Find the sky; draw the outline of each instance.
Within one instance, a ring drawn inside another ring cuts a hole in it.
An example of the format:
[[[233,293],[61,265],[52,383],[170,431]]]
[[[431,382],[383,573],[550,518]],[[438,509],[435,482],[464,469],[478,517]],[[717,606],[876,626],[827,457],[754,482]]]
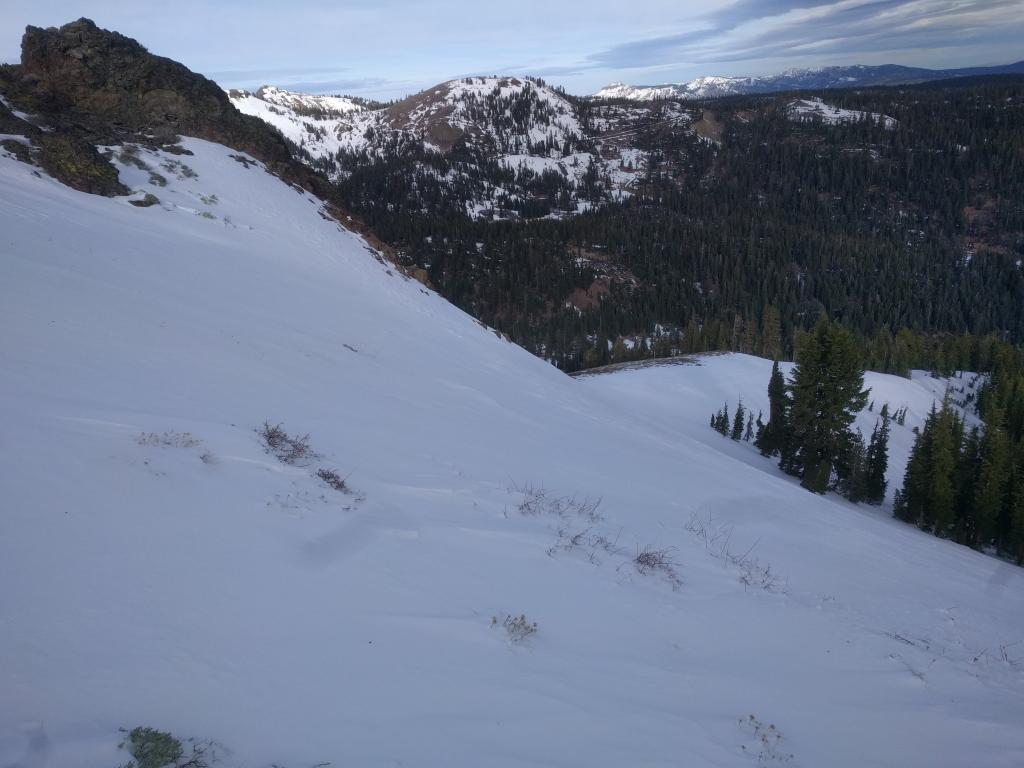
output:
[[[24,26],[57,26],[83,16],[137,39],[152,52],[175,59],[229,87],[254,87],[265,84],[318,93],[345,93],[383,99],[399,97],[456,77],[486,74],[526,74],[539,76],[576,94],[588,94],[615,80],[639,85],[678,82],[704,75],[759,75],[795,67],[890,63],[939,68],[1003,64],[1024,59],[1024,0],[630,0],[525,0],[497,3],[475,0],[293,0],[289,2],[242,0],[156,2],[112,0],[4,0],[4,22],[0,29],[0,61],[17,62]]]

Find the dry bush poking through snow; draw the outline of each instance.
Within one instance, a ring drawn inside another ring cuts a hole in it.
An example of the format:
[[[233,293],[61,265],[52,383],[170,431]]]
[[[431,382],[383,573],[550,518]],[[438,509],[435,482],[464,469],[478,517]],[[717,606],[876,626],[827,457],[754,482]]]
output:
[[[750,556],[757,542],[741,555],[732,551],[730,544],[733,527],[725,524],[713,523],[711,516],[705,521],[695,512],[686,526],[686,530],[692,533],[704,542],[707,550],[716,558],[737,568],[739,572],[739,581],[746,587],[757,587],[769,593],[780,592],[787,593],[786,585],[772,570],[770,564],[765,564]]]
[[[282,463],[290,465],[301,465],[318,458],[318,454],[310,447],[310,434],[294,437],[289,435],[283,428],[281,423],[273,424],[266,420],[256,431],[267,453],[274,455]]]
[[[792,763],[794,759],[794,754],[780,751],[782,747],[783,735],[773,724],[766,725],[752,713],[747,718],[739,718],[738,723],[740,728],[752,736],[757,745],[750,749],[745,745],[741,745],[741,749],[747,754],[755,756],[759,764],[774,763]]]
[[[671,555],[672,548],[657,549],[649,547],[638,549],[633,562],[638,572],[645,575],[653,573],[660,574],[666,578],[675,590],[683,583],[675,569],[675,562]]]
[[[524,613],[517,616],[506,615],[501,624],[506,631],[511,642],[519,644],[538,632],[538,626],[536,622],[530,622],[526,617]],[[492,616],[491,626],[496,627],[499,623],[497,617]]]
[[[589,561],[594,565],[601,565],[601,553],[609,556],[625,554],[623,549],[618,546],[618,540],[621,530],[614,540],[600,533],[595,533],[591,526],[575,532],[566,522],[557,528],[558,541],[547,550],[547,554],[553,558],[559,551],[569,552],[579,549],[585,550]]]
[[[345,481],[336,471],[324,468],[319,468],[316,473],[317,477],[323,481],[334,490],[345,493],[349,493],[349,489]]]
[[[522,498],[515,508],[525,516],[552,515],[564,518],[581,518],[593,523],[601,522],[605,518],[598,510],[602,502],[602,498],[592,499],[586,497],[579,499],[574,496],[558,496],[551,494],[545,487],[528,484],[512,484],[509,489],[510,493],[522,494]]]

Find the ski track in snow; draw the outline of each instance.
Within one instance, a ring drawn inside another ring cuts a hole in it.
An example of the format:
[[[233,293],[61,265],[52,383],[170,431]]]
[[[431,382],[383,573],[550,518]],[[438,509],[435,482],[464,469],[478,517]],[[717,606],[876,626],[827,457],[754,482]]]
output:
[[[801,766],[1016,766],[1024,764],[1024,643],[1024,576],[1023,570],[894,522],[889,505],[873,509],[807,493],[748,445],[723,439],[706,422],[724,400],[767,412],[768,360],[732,354],[572,380],[374,259],[361,239],[318,215],[320,203],[213,144],[185,138],[193,157],[139,151],[139,159],[168,180],[160,187],[145,169],[119,162],[122,181],[161,200],[149,208],[75,192],[7,157],[0,157],[0,481],[4,489],[0,539],[0,765],[108,767],[126,762],[117,728],[148,725],[226,744],[225,765],[666,766],[758,765],[758,722],[775,725],[784,739],[759,762]],[[911,380],[868,374],[875,406],[910,407],[906,427],[893,426],[889,493],[899,484],[913,432],[947,384],[918,373]],[[695,517],[730,531],[729,547],[769,566],[781,581],[773,593],[748,585],[686,527]],[[304,466],[285,466],[263,451],[254,430],[267,419],[310,439],[320,457]],[[518,511],[528,483],[556,497],[601,499],[598,518]],[[680,582],[637,572],[631,560],[642,547],[667,548]],[[537,635],[513,644],[499,622],[522,613],[539,625]],[[611,552],[559,545],[580,532],[614,542]],[[354,492],[342,495],[313,476],[320,466],[339,471]],[[868,434],[877,415],[865,412],[857,423]]]

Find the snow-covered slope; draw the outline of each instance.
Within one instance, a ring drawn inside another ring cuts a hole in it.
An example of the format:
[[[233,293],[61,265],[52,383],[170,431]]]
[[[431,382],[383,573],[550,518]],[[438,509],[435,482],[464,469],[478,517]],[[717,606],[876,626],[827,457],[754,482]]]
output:
[[[270,86],[265,86],[254,92],[235,90],[229,91],[230,100],[243,113],[258,117],[278,129],[282,134],[317,158],[329,156],[355,143],[360,146],[359,137],[368,123],[368,109],[350,98],[334,96],[319,96],[286,91]]]
[[[787,113],[791,119],[798,121],[811,120],[819,120],[828,124],[853,123],[868,120],[876,124],[881,123],[885,128],[890,129],[894,128],[898,122],[894,118],[876,113],[842,108],[828,104],[819,98],[793,100],[787,107]]]
[[[393,270],[323,213],[319,201],[265,173],[250,157],[188,138],[189,157],[141,150],[118,159],[122,182],[161,199],[150,207],[77,193],[0,152],[0,470],[0,765],[109,767],[127,762],[117,728],[148,725],[225,744],[221,765],[692,766],[1018,766],[1024,761],[1024,650],[1024,571],[896,523],[881,511],[809,495],[746,445],[724,440],[705,425],[723,398],[763,408],[769,362],[739,355],[581,379],[567,378]],[[892,440],[900,454],[941,384],[872,376],[877,400],[911,406],[906,429]],[[309,439],[319,456],[290,466],[265,453],[254,430],[267,419]],[[516,643],[502,625],[506,614],[537,622],[537,632]],[[638,569],[633,559],[646,548],[665,551],[670,566]],[[338,493],[315,474],[336,469],[353,491]]]

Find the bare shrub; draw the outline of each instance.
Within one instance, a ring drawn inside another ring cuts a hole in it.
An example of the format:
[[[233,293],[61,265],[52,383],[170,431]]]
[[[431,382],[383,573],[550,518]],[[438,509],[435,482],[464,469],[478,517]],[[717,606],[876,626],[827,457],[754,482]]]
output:
[[[638,548],[633,561],[635,567],[638,572],[645,575],[652,574],[659,574],[668,580],[674,589],[678,588],[682,583],[675,568],[675,562],[671,554],[672,548],[657,549],[650,547]]]
[[[336,471],[324,468],[319,468],[315,475],[323,481],[334,490],[345,493],[350,491],[344,479]]]
[[[152,446],[182,448],[193,448],[201,445],[202,440],[194,436],[188,432],[179,432],[171,430],[159,433],[155,432],[143,432],[138,435],[136,439],[138,444],[142,446]]]
[[[772,570],[771,565],[750,557],[758,541],[741,554],[734,552],[731,547],[732,526],[713,522],[710,513],[706,522],[695,512],[685,528],[704,542],[706,548],[712,556],[737,569],[739,573],[739,581],[746,587],[756,587],[768,592],[786,592],[786,584]]]
[[[512,484],[509,489],[510,493],[522,494],[522,498],[515,507],[520,514],[528,516],[552,515],[564,518],[581,518],[593,523],[601,522],[605,517],[598,510],[602,502],[602,498],[592,499],[588,497],[578,498],[573,495],[553,495],[545,487],[528,484]]]
[[[783,735],[774,724],[765,724],[752,713],[747,718],[738,718],[738,724],[741,730],[746,732],[755,742],[754,746],[748,749],[747,745],[741,745],[741,749],[746,754],[754,756],[759,764],[778,763],[790,764],[794,759],[794,754],[783,751]]]
[[[518,644],[523,642],[538,632],[538,626],[536,622],[530,622],[523,613],[518,616],[506,615],[501,625],[506,631],[511,642]],[[499,625],[498,617],[492,616],[491,626],[495,627]]]
[[[255,430],[264,447],[266,452],[272,455],[284,464],[293,465],[302,465],[318,458],[318,454],[313,450],[310,444],[310,435],[292,436],[285,431],[281,423],[273,424],[266,420],[262,426]]]
[[[621,533],[621,529],[614,540],[610,539],[603,534],[594,532],[592,527],[575,530],[567,523],[562,523],[557,530],[558,541],[547,550],[547,554],[553,558],[558,552],[571,552],[578,549],[584,552],[591,563],[596,566],[601,564],[602,555],[610,556],[623,554],[623,550],[618,545],[618,540]]]

